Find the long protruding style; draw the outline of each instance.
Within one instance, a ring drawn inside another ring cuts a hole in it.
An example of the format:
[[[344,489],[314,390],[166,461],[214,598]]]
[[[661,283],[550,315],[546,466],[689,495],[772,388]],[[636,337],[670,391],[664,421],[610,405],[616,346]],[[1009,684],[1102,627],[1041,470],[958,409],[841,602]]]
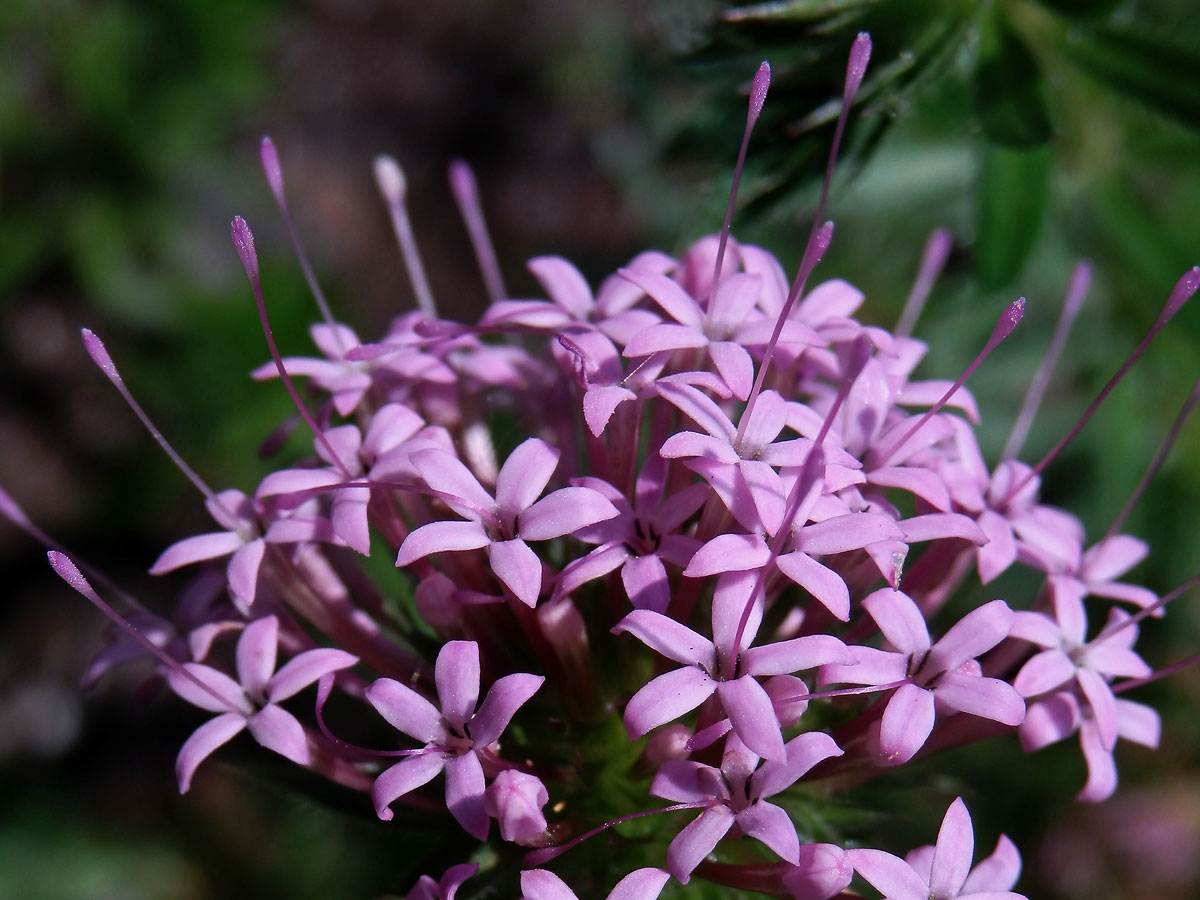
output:
[[[304,276],[324,321],[330,326],[335,340],[341,342],[341,337],[329,306],[317,280],[309,259],[301,243],[287,204],[282,169],[277,150],[274,143],[269,136],[264,136],[260,143],[260,160],[269,185],[280,211],[294,248]]]
[[[471,166],[463,159],[453,159],[448,166],[448,178],[451,189],[467,230],[487,293],[492,303],[497,303],[508,297],[496,254],[484,216],[476,178]]]
[[[953,396],[965,383],[978,367],[1012,332],[1023,318],[1026,304],[1025,298],[1021,297],[1009,305],[999,319],[985,347],[933,407],[926,412],[901,438],[895,441],[886,451],[878,456],[878,463],[880,467],[886,466],[893,455],[905,444],[937,413],[946,405]]]
[[[231,223],[231,236],[251,287],[262,328],[270,354],[282,381],[298,412],[305,421],[334,464],[346,479],[351,477],[349,468],[344,464],[305,404],[284,364],[273,335],[262,289],[258,262],[253,235],[248,225],[241,216],[236,216]]]
[[[924,248],[917,274],[894,332],[894,336],[905,338],[910,337],[928,298],[933,286],[945,265],[953,245],[953,238],[947,230],[938,228],[931,233]]]
[[[746,123],[732,179],[731,188],[724,219],[720,233],[709,303],[719,288],[724,257],[726,250],[738,191],[752,132],[762,110],[770,83],[771,70],[767,61],[763,61],[758,68],[754,77],[750,93]]]
[[[1025,487],[1028,482],[1039,475],[1045,468],[1078,434],[1092,417],[1106,398],[1142,355],[1159,332],[1196,292],[1200,285],[1200,265],[1189,270],[1179,279],[1154,323],[1132,352],[1069,431],[1022,479],[1017,480],[997,506],[1002,508]]]
[[[1002,461],[1017,458],[1027,437],[1045,392],[1052,378],[1055,367],[1065,346],[1068,336],[1082,306],[1092,280],[1092,265],[1087,261],[1080,261],[1076,266],[1070,279],[1058,321],[1049,346],[1035,374],[1001,455]]]
[[[386,204],[419,308],[427,317],[436,318],[436,309],[432,293],[416,244],[407,210],[407,181],[399,164],[391,156],[381,155],[375,159],[374,172],[378,188]]]

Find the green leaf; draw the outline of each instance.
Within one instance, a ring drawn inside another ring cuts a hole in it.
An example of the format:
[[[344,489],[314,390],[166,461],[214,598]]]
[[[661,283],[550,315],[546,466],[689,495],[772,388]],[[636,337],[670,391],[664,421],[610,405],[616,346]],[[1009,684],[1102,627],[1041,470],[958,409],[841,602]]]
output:
[[[1139,102],[1177,119],[1193,129],[1200,129],[1200,53],[1178,40],[1172,41],[1132,26],[1105,25],[1080,31],[1072,29],[1063,45],[1066,54],[1089,73]]]
[[[1004,147],[1027,148],[1046,143],[1051,136],[1052,125],[1043,94],[1041,75],[1035,60],[1022,41],[998,11],[983,21],[979,59],[975,75],[975,101],[983,130],[992,141]]]
[[[1049,201],[1050,176],[1053,157],[1051,149],[1047,146],[1027,150],[992,147],[985,149],[979,187],[979,223],[975,259],[978,278],[985,288],[999,288],[1013,279],[1020,270],[1037,240]]]

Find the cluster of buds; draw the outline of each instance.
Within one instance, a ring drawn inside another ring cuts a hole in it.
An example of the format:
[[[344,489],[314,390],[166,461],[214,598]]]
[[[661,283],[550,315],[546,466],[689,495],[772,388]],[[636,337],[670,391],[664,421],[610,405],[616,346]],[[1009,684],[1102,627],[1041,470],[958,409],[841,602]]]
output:
[[[178,753],[178,787],[186,792],[198,767],[243,729],[264,748],[358,793],[381,820],[450,817],[478,843],[474,858],[413,886],[409,898],[453,898],[468,879],[487,879],[530,900],[576,897],[650,898],[693,878],[799,900],[849,897],[855,873],[891,900],[1014,899],[1021,858],[1007,837],[974,866],[974,829],[962,798],[951,803],[935,843],[899,857],[816,824],[838,786],[874,779],[938,750],[1015,732],[1028,752],[1077,734],[1088,768],[1080,800],[1102,800],[1115,790],[1117,739],[1157,745],[1158,714],[1121,694],[1157,675],[1133,649],[1139,621],[1175,598],[1117,580],[1148,553],[1143,541],[1118,533],[1129,507],[1090,549],[1080,520],[1038,500],[1041,470],[1016,458],[1055,357],[1048,354],[1002,461],[989,467],[976,442],[977,407],[963,382],[1021,320],[1023,299],[1005,309],[984,351],[955,382],[912,379],[928,347],[909,333],[951,244],[943,231],[930,237],[902,323],[892,332],[857,320],[862,293],[839,279],[804,288],[833,236],[819,214],[794,281],[767,250],[734,241],[727,225],[676,257],[643,252],[593,290],[571,262],[549,256],[528,263],[546,298],[512,300],[502,286],[469,170],[456,164],[450,178],[477,249],[492,303],[473,326],[438,319],[409,228],[400,169],[384,159],[376,167],[420,305],[368,345],[331,316],[301,249],[300,259],[326,321],[311,328],[321,358],[282,359],[270,335],[251,230],[235,218],[232,236],[258,303],[273,360],[256,378],[280,377],[314,436],[312,457],[267,476],[253,494],[212,490],[184,464],[220,529],[169,546],[150,570],[157,575],[199,565],[172,622],[141,608],[115,613],[61,547],[50,551],[54,569],[125,628],[87,676],[147,652],[174,693],[215,716],[198,727]],[[1045,587],[1036,596],[958,603],[1015,565],[1041,573]],[[1184,275],[1151,330],[1098,401],[1200,284],[1200,268]],[[871,43],[862,34],[851,52],[836,143],[866,65]],[[85,331],[86,349],[172,454],[127,390],[99,338]],[[569,852],[587,839],[608,840],[605,881]],[[360,747],[325,721],[327,703],[387,748]],[[292,235],[275,146],[263,140],[263,165]],[[770,80],[765,63],[754,79],[741,161]],[[1079,307],[1090,272],[1081,264],[1067,292],[1061,334]],[[395,556],[395,577],[373,582],[359,557]],[[1086,605],[1107,604],[1104,627],[1089,630]],[[300,396],[294,378],[306,377],[315,404]],[[624,824],[650,816],[661,824],[650,831]],[[5,496],[5,513],[35,530]],[[315,684],[316,705],[292,699]]]

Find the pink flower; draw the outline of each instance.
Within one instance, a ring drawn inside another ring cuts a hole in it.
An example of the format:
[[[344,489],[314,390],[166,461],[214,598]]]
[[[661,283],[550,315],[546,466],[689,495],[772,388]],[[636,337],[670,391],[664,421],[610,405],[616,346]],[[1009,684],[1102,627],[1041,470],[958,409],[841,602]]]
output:
[[[883,851],[871,849],[853,849],[846,852],[856,871],[889,900],[1026,900],[1023,895],[1012,892],[1020,871],[1020,859],[1012,842],[1002,835],[994,853],[973,868],[974,837],[970,815],[959,797],[950,806],[944,818],[935,846],[921,848],[901,859]]]
[[[540,688],[545,679],[531,674],[513,674],[497,679],[476,711],[480,685],[479,645],[471,641],[450,641],[440,649],[435,668],[435,680],[441,705],[440,710],[414,690],[392,679],[379,679],[367,688],[366,698],[390,724],[409,736],[425,742],[425,747],[377,776],[371,794],[378,816],[386,821],[393,816],[389,806],[394,800],[426,784],[442,771],[446,772],[446,801],[449,811],[469,833],[482,840],[487,838],[489,819],[485,806],[485,777],[479,756],[493,747],[517,710]]]

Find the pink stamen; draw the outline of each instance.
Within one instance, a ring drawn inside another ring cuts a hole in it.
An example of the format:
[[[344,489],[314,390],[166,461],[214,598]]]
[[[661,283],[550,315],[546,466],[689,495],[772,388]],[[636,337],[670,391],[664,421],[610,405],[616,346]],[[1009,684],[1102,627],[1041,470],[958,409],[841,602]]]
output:
[[[231,237],[251,286],[262,329],[273,361],[294,405],[328,455],[345,478],[350,479],[350,471],[340,458],[302,400],[296,387],[285,367],[274,338],[262,291],[258,260],[254,245],[254,237],[248,225],[241,216],[236,216],[231,223]]]
[[[122,589],[97,568],[80,559],[63,545],[38,527],[8,493],[0,486],[0,514],[46,548],[57,552],[65,557],[75,556],[79,561],[76,565],[94,580],[98,582],[107,590],[119,596],[123,602],[143,612],[149,612],[145,606],[132,595]]]
[[[239,519],[197,473],[188,465],[156,426],[128,389],[101,339],[90,330],[84,327],[81,332],[83,344],[92,360],[114,386],[154,440],[179,470],[209,502],[215,505],[233,521]]]
[[[932,289],[945,264],[953,245],[953,239],[950,233],[944,229],[938,228],[931,233],[925,245],[917,275],[894,332],[895,336],[905,338],[910,336]]]
[[[1143,608],[1133,615],[1116,622],[1102,630],[1090,643],[1095,644],[1107,639],[1125,628],[1135,625],[1142,620],[1154,614],[1179,597],[1200,583],[1200,573],[1192,577],[1153,603]]]
[[[484,217],[475,175],[468,163],[460,159],[450,161],[448,172],[450,187],[466,226],[489,298],[495,304],[508,296],[502,277],[497,258]]]
[[[1031,427],[1058,360],[1064,348],[1068,336],[1081,308],[1092,280],[1092,267],[1088,261],[1080,261],[1076,266],[1070,279],[1058,322],[1050,344],[1031,383],[1001,456],[1001,460],[1011,460],[1019,454]]]
[[[1182,407],[1168,433],[1142,478],[1110,526],[1101,542],[1114,536],[1121,528],[1166,460],[1186,421],[1200,398],[1200,379],[1197,379],[1189,396]]]
[[[276,147],[269,136],[263,136],[260,145],[260,160],[271,190],[275,198],[296,253],[304,276],[324,321],[330,326],[335,340],[343,352],[346,348],[342,345],[342,340],[329,306],[317,280],[309,259],[300,241],[287,205],[282,170]]]
[[[907,684],[914,683],[910,677],[898,681],[877,685],[871,685],[859,687],[817,692],[790,697],[778,702],[786,704],[807,700],[826,699],[847,696],[856,696],[897,689]]]
[[[203,682],[184,666],[143,634],[130,622],[118,613],[97,594],[75,563],[65,554],[51,549],[47,555],[51,568],[75,591],[86,598],[114,623],[128,633],[135,641],[166,666],[192,682],[232,712],[244,717],[245,713],[208,685]]]
[[[1024,315],[1026,302],[1024,297],[1018,299],[1008,306],[998,321],[987,343],[981,352],[932,408],[926,412],[916,424],[911,428],[884,453],[879,456],[879,467],[885,467],[893,455],[905,444],[937,413],[946,405],[953,396],[965,383],[976,369],[1015,328]]]
[[[388,208],[399,246],[404,259],[419,309],[430,318],[436,318],[436,310],[431,290],[417,248],[406,206],[407,183],[402,170],[396,161],[389,156],[380,156],[375,159],[374,172],[377,184]]]
[[[723,261],[731,228],[732,217],[752,131],[761,113],[770,83],[770,68],[767,61],[763,61],[758,68],[754,77],[750,95],[746,124],[733,175],[731,189],[723,224],[721,228],[708,310],[710,315],[713,308],[711,298],[715,296],[719,286]]]
[[[1133,351],[1066,435],[1021,479],[1015,483],[998,505],[1000,509],[1022,490],[1028,482],[1039,475],[1045,468],[1077,435],[1091,418],[1104,400],[1141,356],[1158,333],[1195,293],[1200,286],[1200,266],[1191,269],[1180,278],[1155,322]]]
[[[533,851],[525,855],[523,859],[524,865],[532,867],[541,866],[578,845],[584,841],[610,828],[625,822],[652,815],[688,809],[706,808],[713,805],[713,801],[697,801],[693,802],[676,804],[653,810],[632,813],[604,823],[563,844]]]

